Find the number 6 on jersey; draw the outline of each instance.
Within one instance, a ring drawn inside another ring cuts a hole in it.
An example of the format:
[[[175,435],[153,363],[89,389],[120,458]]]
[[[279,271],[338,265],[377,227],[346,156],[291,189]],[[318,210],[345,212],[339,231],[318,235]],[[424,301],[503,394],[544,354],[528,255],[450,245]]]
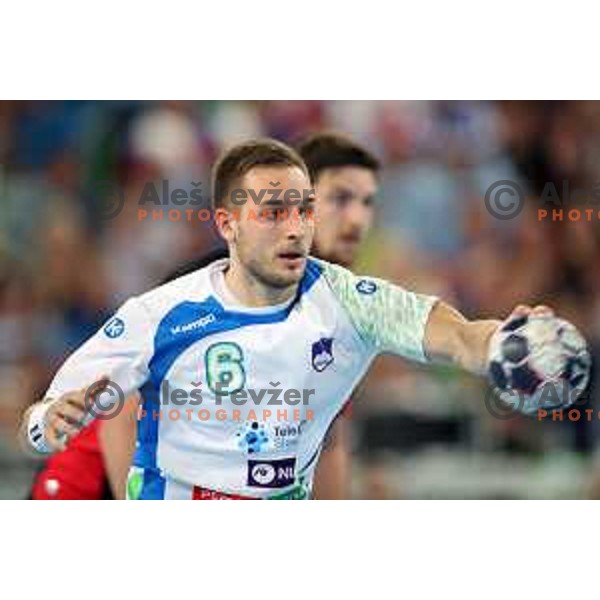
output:
[[[231,394],[242,389],[245,383],[246,375],[243,365],[244,357],[242,350],[239,345],[231,342],[221,342],[211,345],[207,350],[205,356],[205,363],[207,382],[208,387],[215,393],[226,394]]]

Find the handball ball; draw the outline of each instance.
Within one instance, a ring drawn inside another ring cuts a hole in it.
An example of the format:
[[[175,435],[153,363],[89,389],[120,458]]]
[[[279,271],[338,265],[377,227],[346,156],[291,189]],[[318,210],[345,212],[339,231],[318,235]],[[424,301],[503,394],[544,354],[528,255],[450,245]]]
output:
[[[579,332],[571,323],[551,315],[530,315],[510,318],[493,334],[490,345],[489,376],[499,398],[516,410],[528,415],[535,415],[537,411],[567,408],[577,400],[585,389],[590,378],[591,358],[585,340]]]

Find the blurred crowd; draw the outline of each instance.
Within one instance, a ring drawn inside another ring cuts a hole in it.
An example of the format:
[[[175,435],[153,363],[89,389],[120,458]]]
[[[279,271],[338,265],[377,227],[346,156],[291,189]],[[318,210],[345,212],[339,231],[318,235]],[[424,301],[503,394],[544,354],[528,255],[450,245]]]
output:
[[[70,351],[95,331],[124,299],[152,287],[179,264],[214,249],[220,242],[208,221],[167,219],[167,203],[162,220],[139,219],[137,202],[147,183],[169,181],[170,188],[192,189],[199,181],[208,207],[210,166],[222,148],[241,139],[267,135],[292,143],[313,132],[328,129],[345,132],[368,146],[384,163],[377,209],[377,223],[355,270],[384,276],[409,288],[442,296],[470,317],[505,317],[517,303],[548,303],[583,330],[596,355],[600,349],[600,220],[538,220],[539,198],[548,182],[591,190],[596,183],[596,165],[600,163],[600,102],[568,102],[260,101],[254,102],[0,102],[0,464],[15,454],[15,429],[22,410],[43,392],[52,373]],[[467,454],[535,456],[547,461],[567,453],[592,465],[598,420],[556,423],[551,428],[530,419],[494,420],[482,401],[486,389],[478,382],[445,369],[427,373],[388,358],[379,360],[358,393],[354,413],[357,423],[364,423],[380,412],[386,424],[392,412],[409,435],[386,434],[385,427],[357,427],[355,444],[366,465],[376,465],[378,458],[391,452],[410,456],[441,444]],[[517,181],[527,193],[526,209],[516,218],[502,221],[488,214],[483,196],[490,185],[499,180]],[[124,207],[115,218],[106,219],[106,206],[115,195],[124,198]],[[384,485],[374,468],[370,488]],[[593,387],[589,402],[598,408]]]

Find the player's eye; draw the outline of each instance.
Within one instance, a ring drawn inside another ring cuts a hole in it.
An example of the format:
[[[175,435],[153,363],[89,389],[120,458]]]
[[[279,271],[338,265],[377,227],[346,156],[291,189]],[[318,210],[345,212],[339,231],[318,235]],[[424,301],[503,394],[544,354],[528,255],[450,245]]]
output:
[[[340,192],[333,195],[332,198],[333,202],[342,208],[348,204],[352,199],[352,195],[346,192]]]
[[[260,212],[260,219],[264,221],[271,222],[278,220],[279,215],[277,210],[273,209],[265,209]]]
[[[367,207],[371,207],[373,206],[375,202],[375,198],[372,196],[370,196],[363,199],[363,205]]]
[[[308,221],[314,219],[315,213],[315,207],[314,203],[309,203],[311,204],[302,205],[298,207],[298,212],[300,216],[303,220]]]

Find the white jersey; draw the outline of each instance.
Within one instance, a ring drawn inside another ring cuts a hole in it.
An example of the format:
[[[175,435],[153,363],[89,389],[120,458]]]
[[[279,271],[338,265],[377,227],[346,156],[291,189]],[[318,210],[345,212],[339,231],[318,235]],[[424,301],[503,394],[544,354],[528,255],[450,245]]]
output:
[[[141,497],[161,497],[161,480],[166,477],[189,485],[258,498],[304,497],[310,489],[315,467],[326,431],[377,354],[389,352],[424,363],[423,341],[426,322],[436,298],[417,294],[379,279],[359,277],[341,267],[310,258],[296,297],[284,305],[254,309],[242,306],[228,293],[223,274],[229,259],[220,260],[126,302],[112,319],[65,362],[46,393],[49,398],[87,386],[105,373],[128,395],[147,384],[156,390],[156,403],[146,402],[139,430],[146,438],[141,450],[150,466],[157,466],[151,493],[140,490]]]

